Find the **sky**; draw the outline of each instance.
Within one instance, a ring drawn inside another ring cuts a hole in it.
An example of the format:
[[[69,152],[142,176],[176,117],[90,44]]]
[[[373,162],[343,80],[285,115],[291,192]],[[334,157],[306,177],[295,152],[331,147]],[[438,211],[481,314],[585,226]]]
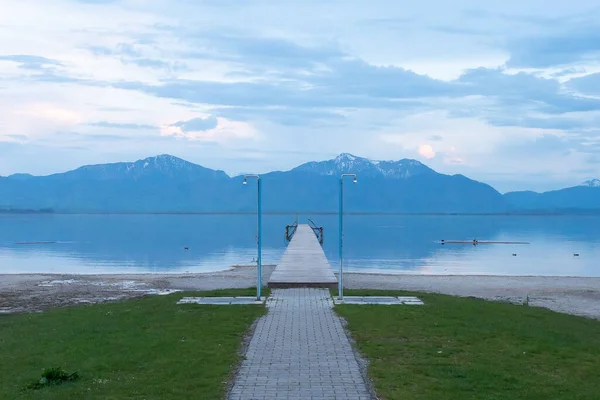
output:
[[[600,29],[600,6],[596,0],[544,1],[423,0],[418,2],[338,0],[243,1],[223,0],[2,0],[0,6],[0,175],[23,173],[42,175],[73,169],[81,165],[135,160],[159,154],[171,154],[202,165],[235,174],[289,169],[303,162],[330,159],[343,152],[380,160],[416,159],[442,173],[464,175],[490,184],[502,192],[529,189],[540,191],[575,185],[600,175]]]

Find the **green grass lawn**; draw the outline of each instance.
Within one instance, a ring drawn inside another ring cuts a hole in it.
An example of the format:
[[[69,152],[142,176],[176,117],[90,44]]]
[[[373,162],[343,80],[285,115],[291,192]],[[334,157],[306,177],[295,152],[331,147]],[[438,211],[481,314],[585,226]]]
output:
[[[244,336],[255,319],[265,312],[265,307],[258,305],[239,306],[181,305],[174,304],[183,296],[218,295],[255,295],[255,289],[193,293],[178,293],[166,296],[155,296],[121,302],[51,310],[41,313],[0,316],[0,399],[218,399],[223,397],[232,373],[239,360],[239,352]],[[68,372],[78,371],[80,378],[76,381],[37,390],[22,390],[26,385],[39,379],[43,368],[59,366]]]
[[[569,399],[600,399],[600,321],[556,313],[545,309],[432,294],[380,291],[357,291],[347,290],[345,295],[416,295],[425,302],[425,306],[367,306],[348,305],[336,306],[336,311],[348,321],[348,327],[360,351],[369,361],[369,375],[379,396],[383,399]]]

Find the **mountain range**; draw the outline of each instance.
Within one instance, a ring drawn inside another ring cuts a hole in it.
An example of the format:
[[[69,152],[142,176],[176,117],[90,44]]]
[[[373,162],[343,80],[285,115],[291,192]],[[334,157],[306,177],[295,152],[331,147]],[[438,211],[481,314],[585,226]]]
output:
[[[339,176],[343,173],[354,173],[358,175],[358,185],[352,185],[352,180],[347,180],[344,192],[346,212],[449,213],[563,212],[600,211],[600,180],[594,179],[579,186],[543,193],[527,191],[501,194],[489,185],[468,178],[462,175],[447,175],[439,173],[416,160],[375,161],[349,154],[342,154],[334,159],[303,164],[289,171],[276,171],[261,175],[263,190],[263,210],[269,212],[297,212],[336,211],[338,206]],[[242,185],[243,176],[230,177],[224,172],[203,167],[170,155],[161,155],[137,161],[85,166],[68,172],[44,176],[17,174],[0,178],[0,209],[50,209],[60,212],[248,212],[256,209],[256,191],[249,188],[253,185]]]

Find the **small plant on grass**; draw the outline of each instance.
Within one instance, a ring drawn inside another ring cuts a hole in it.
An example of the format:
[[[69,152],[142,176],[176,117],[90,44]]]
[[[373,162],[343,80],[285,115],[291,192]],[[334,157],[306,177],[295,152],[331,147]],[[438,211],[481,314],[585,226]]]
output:
[[[35,390],[40,389],[44,387],[54,385],[58,385],[67,382],[71,382],[77,380],[79,376],[77,372],[70,374],[66,373],[62,368],[58,367],[52,368],[46,368],[42,373],[41,378],[37,381],[27,385],[26,389],[31,389]]]

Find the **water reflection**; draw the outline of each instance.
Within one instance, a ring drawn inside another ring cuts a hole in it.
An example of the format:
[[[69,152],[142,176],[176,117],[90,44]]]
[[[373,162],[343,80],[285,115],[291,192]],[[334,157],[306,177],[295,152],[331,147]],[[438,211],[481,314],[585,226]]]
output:
[[[593,263],[600,255],[600,217],[565,216],[396,216],[350,215],[345,217],[345,264],[349,270],[368,272],[448,274],[574,275],[581,276],[600,276],[599,268]],[[236,264],[250,264],[256,257],[256,217],[251,215],[0,215],[0,272],[57,272],[75,273],[136,272],[200,272],[224,269]],[[295,215],[266,215],[264,219],[263,255],[265,264],[277,263],[285,248],[284,226],[294,220]],[[324,252],[337,269],[337,217],[333,215],[300,215],[301,223],[309,218],[325,228]],[[529,241],[531,245],[439,245],[440,240],[474,240]],[[21,245],[16,242],[54,241],[58,243]]]

